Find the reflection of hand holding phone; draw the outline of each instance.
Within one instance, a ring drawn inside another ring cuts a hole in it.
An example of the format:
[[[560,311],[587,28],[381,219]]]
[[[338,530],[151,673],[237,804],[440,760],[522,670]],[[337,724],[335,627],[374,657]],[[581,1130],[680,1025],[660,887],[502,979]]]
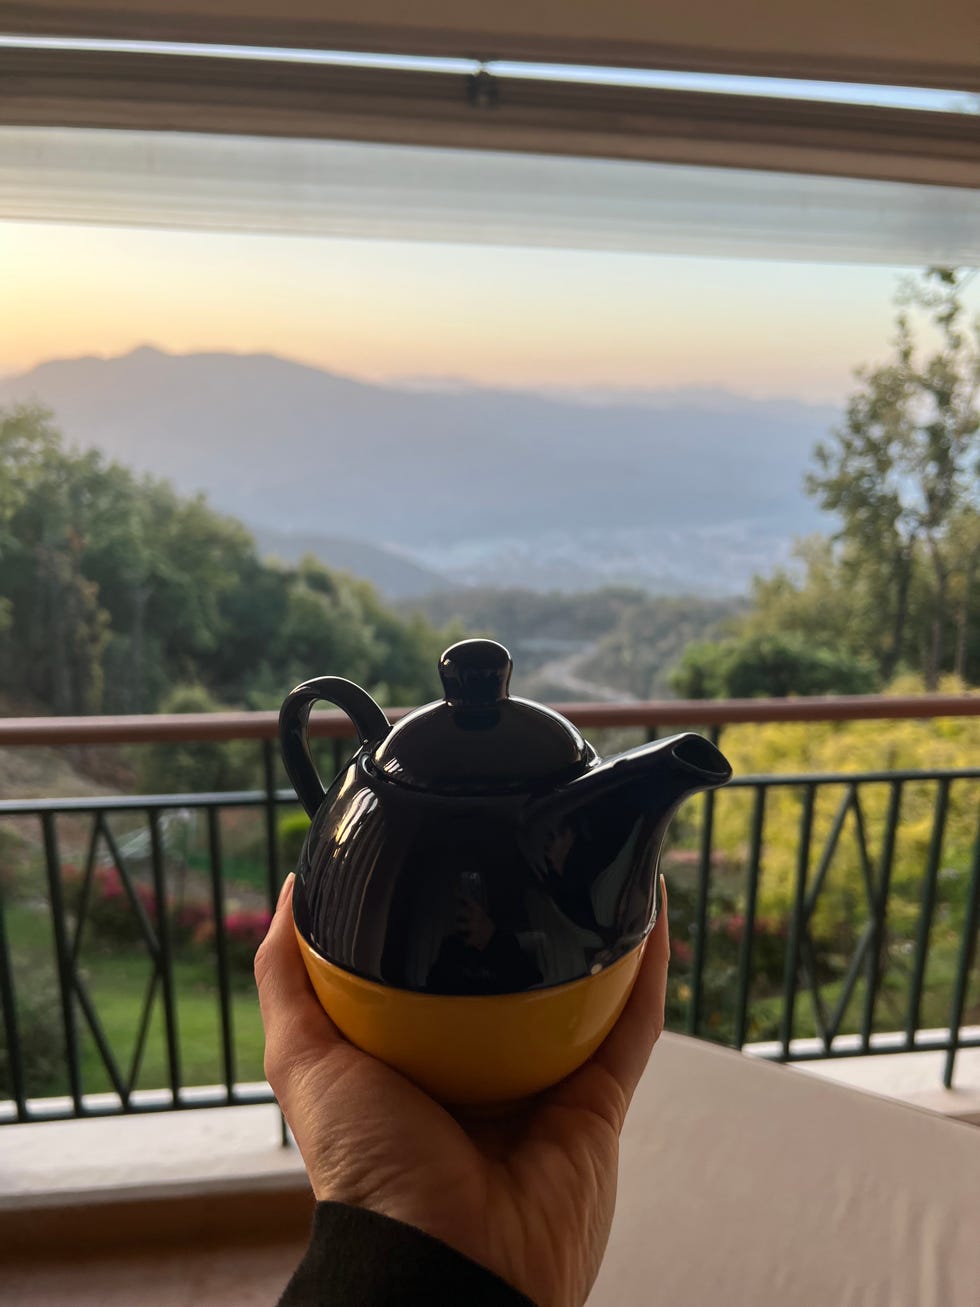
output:
[[[459,882],[458,907],[456,917],[456,929],[468,945],[482,951],[487,947],[495,932],[495,926],[487,911],[485,886],[482,878],[478,872],[470,870],[459,873]]]
[[[459,873],[459,897],[465,901],[470,901],[486,909],[486,894],[483,879],[479,872],[470,870]]]

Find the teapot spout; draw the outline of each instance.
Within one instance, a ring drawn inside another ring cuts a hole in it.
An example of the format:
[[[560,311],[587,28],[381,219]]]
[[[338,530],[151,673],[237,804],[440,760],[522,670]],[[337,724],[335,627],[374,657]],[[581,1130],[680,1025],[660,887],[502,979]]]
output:
[[[730,763],[711,741],[695,733],[683,733],[638,747],[598,764],[551,796],[554,803],[569,813],[578,810],[586,812],[597,804],[606,810],[610,800],[618,799],[632,819],[642,814],[655,819],[669,818],[683,800],[699,792],[720,787],[728,783],[733,775]]]
[[[656,759],[654,770],[672,778],[678,793],[678,802],[695,793],[720,787],[728,783],[732,777],[732,766],[714,743],[704,737],[694,733],[683,733],[634,751],[644,757],[648,748],[651,752],[651,757]],[[662,754],[658,752],[658,746],[663,746]]]
[[[720,787],[732,778],[732,766],[716,746],[702,736],[686,733],[650,743],[595,765],[575,779],[528,806],[525,828],[526,849],[541,881],[568,919],[603,942],[611,958],[640,943],[657,915],[657,871],[663,841],[673,815],[684,800],[695,793]]]

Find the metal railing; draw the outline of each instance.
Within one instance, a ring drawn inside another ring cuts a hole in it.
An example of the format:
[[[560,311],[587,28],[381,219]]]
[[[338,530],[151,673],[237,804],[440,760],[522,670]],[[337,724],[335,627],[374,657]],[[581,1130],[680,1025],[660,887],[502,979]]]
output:
[[[283,876],[281,816],[297,802],[291,790],[280,788],[273,713],[0,721],[0,747],[257,740],[261,749],[263,788],[241,792],[0,801],[0,833],[16,830],[29,855],[19,878],[7,874],[0,851],[0,1123],[271,1101],[252,1047],[245,1077],[238,1021],[257,1034],[255,1004],[237,948],[228,899],[242,888],[228,869],[224,830],[244,812],[260,829],[249,893],[252,925],[263,925]],[[919,1050],[944,1052],[944,1084],[951,1086],[958,1048],[980,1046],[980,1034],[963,1025],[970,1003],[980,912],[980,767],[738,776],[726,790],[704,795],[667,858],[675,948],[671,998],[671,1025],[783,1061]],[[671,727],[705,726],[716,741],[727,724],[980,716],[980,698],[967,695],[563,706],[561,710],[586,731],[639,728],[649,739]],[[914,799],[919,828],[927,795],[931,812],[921,865],[895,875],[904,801]],[[206,1007],[213,1015],[208,1072],[188,1070],[190,1044],[180,1025],[193,988],[194,1021]],[[43,1023],[33,1000],[45,973],[52,988],[54,1064],[40,1073],[32,1063],[31,1042]],[[332,764],[339,769],[350,750],[351,724],[338,712],[313,717],[312,735],[332,742]],[[109,954],[92,953],[92,931],[109,921],[128,923],[123,972]],[[847,834],[852,842],[844,907],[831,922],[821,921]],[[787,888],[784,910],[775,918],[759,911],[775,862]],[[735,857],[718,843],[719,816],[746,827]],[[944,866],[944,846],[953,809],[958,815],[958,867]],[[193,941],[177,891],[191,873],[195,884]],[[144,965],[142,997],[117,1012],[138,961]],[[777,805],[781,832],[795,822],[792,849],[769,849]],[[146,1084],[145,1057],[152,1037],[162,1046],[154,1083]],[[176,830],[196,829],[194,849],[176,848]],[[82,854],[74,870],[62,853],[66,840]],[[120,1018],[129,1032],[127,1055],[120,1053]],[[938,956],[942,974],[930,982],[929,967]],[[934,1019],[922,1026],[926,998]],[[946,1016],[935,1021],[937,994]]]

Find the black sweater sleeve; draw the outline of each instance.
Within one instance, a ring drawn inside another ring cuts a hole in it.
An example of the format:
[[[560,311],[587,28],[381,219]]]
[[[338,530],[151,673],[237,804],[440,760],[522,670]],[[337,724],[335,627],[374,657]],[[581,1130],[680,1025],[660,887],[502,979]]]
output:
[[[311,1238],[306,1252],[279,1301],[279,1307],[534,1307],[532,1301],[489,1271],[438,1240],[410,1226],[375,1213],[337,1203],[320,1203],[316,1207]]]

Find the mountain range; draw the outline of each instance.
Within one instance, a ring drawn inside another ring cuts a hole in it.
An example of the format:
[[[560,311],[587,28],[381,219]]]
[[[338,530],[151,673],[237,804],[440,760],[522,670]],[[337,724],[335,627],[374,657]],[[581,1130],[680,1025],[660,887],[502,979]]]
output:
[[[757,400],[721,391],[557,394],[463,386],[433,388],[362,381],[272,355],[205,353],[177,355],[144,346],[120,357],[54,360],[0,382],[0,404],[36,399],[52,410],[69,445],[98,448],[136,470],[168,478],[183,492],[205,491],[215,508],[238,516],[257,532],[263,548],[286,558],[309,545],[329,562],[368,574],[383,561],[393,569],[381,586],[389,595],[468,581],[577,589],[623,580],[662,590],[736,593],[758,572],[785,558],[791,538],[824,524],[801,490],[813,446],[836,421],[836,410],[790,399]]]

